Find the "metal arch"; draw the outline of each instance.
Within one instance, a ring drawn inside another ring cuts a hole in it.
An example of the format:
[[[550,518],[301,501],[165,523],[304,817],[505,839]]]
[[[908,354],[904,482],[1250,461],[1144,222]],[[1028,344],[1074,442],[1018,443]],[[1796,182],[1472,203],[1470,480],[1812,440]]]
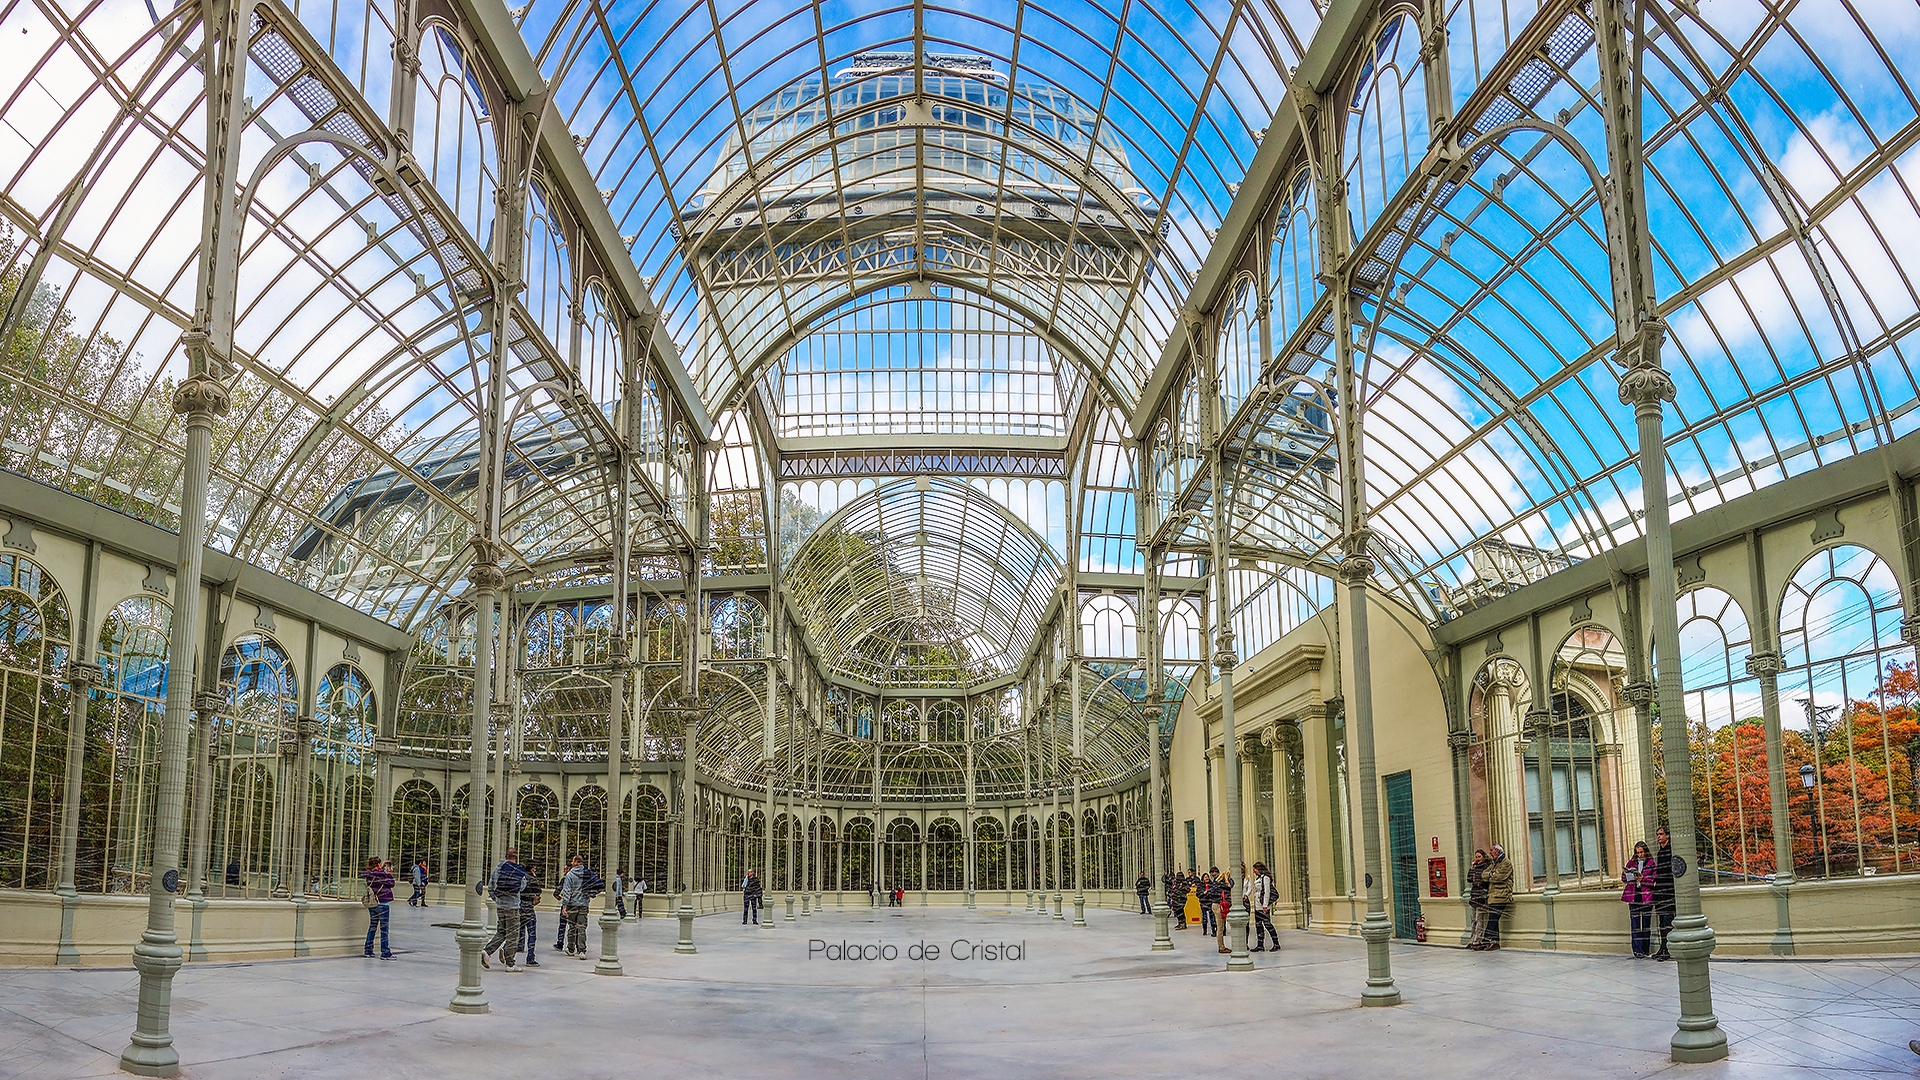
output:
[[[1060,334],[1049,322],[1016,298],[985,293],[962,276],[941,270],[924,271],[911,269],[860,281],[859,291],[830,294],[797,316],[778,337],[769,340],[746,365],[739,368],[740,379],[716,413],[724,413],[739,406],[739,397],[753,393],[763,373],[778,364],[794,346],[818,330],[820,322],[847,305],[859,303],[887,290],[920,283],[939,284],[1004,307],[1026,323],[1026,327],[1066,357],[1095,385],[1102,387],[1112,400],[1120,400],[1104,369],[1095,364],[1072,336]],[[992,310],[980,304],[967,305]],[[948,300],[958,305],[966,301]]]

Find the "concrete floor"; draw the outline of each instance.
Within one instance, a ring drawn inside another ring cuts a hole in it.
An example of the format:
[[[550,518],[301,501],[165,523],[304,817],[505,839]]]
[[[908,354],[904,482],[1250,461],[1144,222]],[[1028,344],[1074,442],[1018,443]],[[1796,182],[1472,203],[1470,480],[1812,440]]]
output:
[[[457,969],[451,932],[428,924],[457,918],[457,909],[393,909],[397,962],[335,959],[188,967],[176,979],[173,1030],[189,1076],[200,1078],[575,1078],[716,1075],[732,1078],[1162,1077],[1200,1070],[1266,1077],[1703,1077],[1914,1076],[1920,1065],[1905,1043],[1920,1033],[1920,959],[1715,962],[1716,1009],[1733,1045],[1728,1063],[1674,1067],[1666,1057],[1677,993],[1671,964],[1511,950],[1488,954],[1396,944],[1392,961],[1406,1004],[1385,1011],[1357,1007],[1365,959],[1359,940],[1288,932],[1280,955],[1258,955],[1255,974],[1227,975],[1210,939],[1180,932],[1174,954],[1149,954],[1150,920],[1126,912],[1092,911],[1084,931],[1031,914],[932,908],[833,911],[764,933],[718,916],[697,921],[698,956],[673,955],[674,922],[650,919],[621,932],[625,979],[594,977],[590,965],[541,952],[542,967],[522,974],[488,973],[491,1016],[455,1016],[445,1010]],[[0,1078],[111,1077],[131,1026],[136,978],[131,969],[11,970],[0,976]],[[838,961],[809,956],[810,940],[894,945],[898,960]],[[954,939],[1025,943],[1021,960],[950,959]],[[941,947],[939,960],[907,960],[908,948],[921,940]]]

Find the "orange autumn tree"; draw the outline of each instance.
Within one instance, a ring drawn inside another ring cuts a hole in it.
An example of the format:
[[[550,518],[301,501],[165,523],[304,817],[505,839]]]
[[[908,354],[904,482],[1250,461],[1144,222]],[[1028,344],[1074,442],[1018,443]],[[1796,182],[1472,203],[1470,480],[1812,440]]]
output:
[[[1834,874],[1854,873],[1867,866],[1881,872],[1912,868],[1920,851],[1920,813],[1914,781],[1920,757],[1920,717],[1915,709],[1920,687],[1914,664],[1888,663],[1874,699],[1849,701],[1837,722],[1819,739],[1817,762],[1810,737],[1797,732],[1787,742],[1784,755],[1793,789],[1789,801],[1793,822],[1796,862],[1814,872],[1829,866]],[[1817,766],[1819,798],[1799,784],[1799,769],[1810,762]]]
[[[1819,737],[1817,764],[1813,737],[1806,730],[1783,730],[1782,749],[1787,808],[1797,875],[1852,874],[1867,866],[1878,872],[1913,869],[1920,860],[1920,792],[1914,780],[1920,765],[1920,680],[1913,663],[1889,662],[1873,698],[1852,700]],[[1689,726],[1696,812],[1703,869],[1727,882],[1764,877],[1775,870],[1770,793],[1766,764],[1764,723],[1754,716],[1710,732],[1704,723]],[[1803,786],[1801,768],[1815,763],[1818,792]]]

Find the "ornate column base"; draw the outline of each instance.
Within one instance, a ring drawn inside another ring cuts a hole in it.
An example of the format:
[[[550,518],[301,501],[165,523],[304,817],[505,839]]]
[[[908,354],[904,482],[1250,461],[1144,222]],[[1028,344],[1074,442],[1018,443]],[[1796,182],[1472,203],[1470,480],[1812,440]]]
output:
[[[56,951],[55,967],[78,967],[81,963],[81,958],[74,943],[74,931],[75,913],[81,901],[77,891],[70,887],[63,887],[57,891],[62,907],[60,936]],[[197,941],[197,931],[194,936]]]
[[[1085,917],[1085,908],[1086,902],[1084,894],[1076,892],[1073,902],[1074,915],[1071,926],[1084,929],[1087,925]]]
[[[459,978],[454,995],[449,1004],[450,1011],[465,1014],[482,1014],[491,1011],[481,984],[481,952],[489,938],[486,928],[479,923],[464,923],[453,933],[459,949]]]
[[[1791,874],[1776,876],[1770,887],[1776,906],[1776,930],[1770,946],[1770,954],[1780,956],[1795,956],[1795,948],[1789,910],[1789,891],[1795,880]]]
[[[789,922],[793,922],[797,921],[795,911],[795,895],[790,892],[785,897],[785,921]]]
[[[1034,909],[1033,893],[1030,889],[1025,892],[1025,905],[1024,910],[1030,912]]]
[[[764,900],[759,913],[758,924],[760,929],[764,931],[774,931],[777,921],[771,912],[767,911]]]
[[[617,956],[617,944],[621,918],[616,910],[608,909],[602,912],[599,919],[601,935],[601,953],[593,968],[594,974],[619,977],[624,974]]]
[[[1227,965],[1227,971],[1252,971],[1256,968],[1247,947],[1250,913],[1237,906],[1231,909],[1227,921],[1227,936],[1230,953]]]
[[[803,893],[800,896],[800,915],[802,919],[812,917],[812,899],[811,894]]]
[[[147,930],[133,951],[133,962],[140,975],[136,1029],[121,1057],[120,1069],[137,1075],[171,1077],[179,1075],[179,1057],[170,1033],[171,982],[182,964],[180,949],[173,934]]]
[[[1667,938],[1668,948],[1674,957],[1678,971],[1681,1013],[1671,1044],[1671,1060],[1682,1063],[1701,1063],[1724,1059],[1728,1054],[1727,1040],[1713,1013],[1708,962],[1717,942],[1704,914],[1677,917]]]
[[[1061,892],[1056,892],[1053,897],[1053,903],[1052,918],[1058,921],[1065,921],[1064,908],[1064,896]]]
[[[1361,1000],[1362,1006],[1375,1007],[1395,1006],[1401,1003],[1401,995],[1392,978],[1388,953],[1388,942],[1394,929],[1383,911],[1368,911],[1361,929],[1361,935],[1366,942],[1368,962],[1368,976]]]
[[[187,898],[191,910],[190,935],[187,956],[188,962],[206,962],[210,955],[204,944],[203,937],[203,917],[207,904],[206,897],[189,894]]]
[[[1163,899],[1156,899],[1150,904],[1154,926],[1154,937],[1150,951],[1171,951],[1175,948],[1170,937],[1170,909]]]
[[[693,939],[693,925],[695,913],[687,894],[682,892],[677,913],[679,923],[679,938],[674,948],[675,954],[692,955],[698,952]]]

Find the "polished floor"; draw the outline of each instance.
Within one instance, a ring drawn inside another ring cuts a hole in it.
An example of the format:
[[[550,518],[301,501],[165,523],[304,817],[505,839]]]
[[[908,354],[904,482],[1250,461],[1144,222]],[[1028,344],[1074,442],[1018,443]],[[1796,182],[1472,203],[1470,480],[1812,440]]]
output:
[[[1192,1073],[1292,1077],[1810,1077],[1915,1076],[1920,1066],[1906,1042],[1920,1033],[1920,959],[1715,962],[1716,1009],[1733,1045],[1729,1062],[1675,1067],[1665,1056],[1677,994],[1673,967],[1649,962],[1511,950],[1487,954],[1395,944],[1392,961],[1406,1004],[1386,1011],[1356,1006],[1365,963],[1359,940],[1289,932],[1280,955],[1259,955],[1256,973],[1227,975],[1210,939],[1186,931],[1173,954],[1150,954],[1148,919],[1123,912],[1093,911],[1084,931],[1028,913],[921,908],[834,911],[762,932],[721,916],[697,920],[698,956],[674,955],[675,923],[651,919],[621,932],[625,979],[593,976],[590,965],[540,952],[541,967],[520,974],[488,973],[489,1016],[454,1016],[445,1009],[457,966],[450,931],[430,925],[457,917],[453,909],[393,909],[397,961],[326,959],[185,968],[176,981],[173,1032],[191,1078],[611,1077],[721,1075],[734,1078],[1163,1077]],[[130,1028],[136,978],[132,970],[0,972],[0,1078],[111,1077]],[[1020,945],[1019,958],[989,959],[983,944]],[[915,943],[939,946],[938,959],[911,959]],[[872,959],[828,959],[841,943]]]

